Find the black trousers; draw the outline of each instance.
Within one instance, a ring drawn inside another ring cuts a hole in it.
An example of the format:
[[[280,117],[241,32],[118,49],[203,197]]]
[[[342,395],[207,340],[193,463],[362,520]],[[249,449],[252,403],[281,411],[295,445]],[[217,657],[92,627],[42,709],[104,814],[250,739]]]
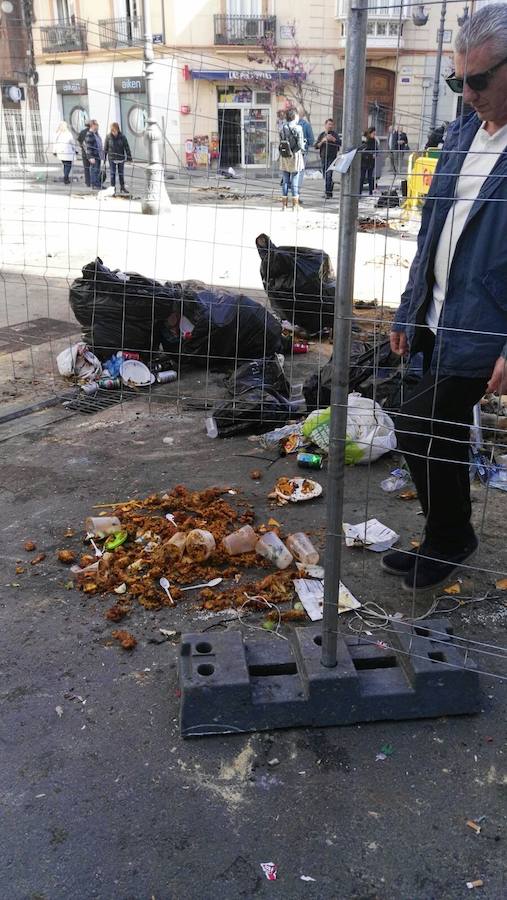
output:
[[[473,420],[473,407],[483,396],[487,383],[487,378],[466,378],[450,376],[438,376],[429,369],[435,339],[429,329],[424,338],[424,375],[395,417],[398,446],[406,458],[426,520],[425,540],[432,549],[450,553],[461,550],[473,537],[474,532],[470,522],[471,512],[469,466],[470,427]]]
[[[375,161],[370,162],[361,162],[360,188],[359,193],[362,194],[363,187],[365,179],[367,177],[370,195],[372,195],[375,186],[374,181],[374,177]]]

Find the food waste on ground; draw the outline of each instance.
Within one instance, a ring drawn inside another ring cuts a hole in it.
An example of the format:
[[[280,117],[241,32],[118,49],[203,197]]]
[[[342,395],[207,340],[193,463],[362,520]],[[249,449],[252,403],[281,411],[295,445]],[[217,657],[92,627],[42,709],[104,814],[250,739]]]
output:
[[[152,611],[172,604],[160,585],[160,578],[169,579],[171,597],[175,603],[196,601],[203,610],[218,611],[234,608],[242,610],[242,615],[257,611],[268,613],[266,623],[306,618],[299,604],[282,611],[272,608],[282,604],[291,604],[295,597],[293,567],[285,571],[273,570],[269,562],[254,552],[230,556],[222,545],[223,538],[246,525],[253,525],[255,517],[252,506],[243,499],[239,491],[216,487],[194,492],[181,485],[162,495],[155,494],[104,508],[102,516],[117,517],[121,525],[121,534],[127,538],[116,545],[110,535],[93,540],[101,555],[91,551],[82,553],[64,547],[57,552],[58,560],[67,565],[79,557],[79,564],[72,567],[76,586],[87,595],[111,596],[114,602],[104,613],[110,623],[118,623],[128,617],[136,603]],[[219,575],[227,585],[218,590],[207,587],[192,596],[180,589],[198,582],[207,582]],[[280,536],[280,524],[272,519],[254,528],[259,536],[271,530]],[[124,649],[132,649],[136,644],[124,637],[126,632],[118,631],[112,634]],[[207,549],[198,543],[201,532],[212,535]],[[194,559],[189,557],[191,542],[187,538],[194,531]],[[257,570],[270,568],[271,572],[260,578]],[[213,547],[207,559],[202,557]]]

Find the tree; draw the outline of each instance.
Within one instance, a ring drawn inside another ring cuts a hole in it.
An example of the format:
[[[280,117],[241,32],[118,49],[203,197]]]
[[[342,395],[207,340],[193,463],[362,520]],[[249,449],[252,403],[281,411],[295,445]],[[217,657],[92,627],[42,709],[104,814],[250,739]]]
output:
[[[274,71],[280,73],[280,78],[262,78],[262,70],[255,74],[255,84],[262,83],[262,89],[273,93],[281,92],[279,88],[283,87],[283,93],[293,101],[293,105],[298,106],[306,119],[311,120],[307,105],[308,94],[313,91],[308,79],[315,67],[309,65],[301,56],[300,48],[296,36],[296,26],[294,21],[289,27],[291,31],[293,46],[288,52],[277,47],[275,34],[270,33],[261,38],[259,42],[263,55],[255,54],[248,54],[248,61],[260,64],[268,62]]]

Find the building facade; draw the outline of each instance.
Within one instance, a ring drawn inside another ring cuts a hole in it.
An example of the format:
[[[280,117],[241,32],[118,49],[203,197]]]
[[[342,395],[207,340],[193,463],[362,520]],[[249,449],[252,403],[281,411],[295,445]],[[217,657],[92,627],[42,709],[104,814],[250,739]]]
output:
[[[155,50],[154,99],[158,121],[163,133],[167,166],[205,166],[211,164],[269,170],[277,157],[277,119],[281,110],[297,99],[302,102],[317,134],[327,116],[333,116],[341,128],[348,0],[320,0],[319,4],[300,0],[152,0],[152,25]],[[143,21],[140,0],[34,0],[33,51],[42,124],[42,144],[49,153],[58,121],[66,118],[76,135],[87,117],[97,118],[104,133],[112,120],[119,122],[131,145],[135,158],[145,160],[146,97],[143,70]],[[427,6],[428,22],[419,28],[412,21],[413,6],[405,6],[405,1],[369,0],[366,86],[364,126],[374,124],[384,147],[390,125],[404,126],[411,148],[424,146],[429,123],[441,6]],[[452,44],[458,27],[455,6],[450,4],[444,31],[443,73],[452,66]],[[441,79],[437,121],[452,119],[457,112],[456,100]],[[291,71],[300,66],[297,88]],[[19,99],[21,118],[27,99]],[[2,139],[3,155],[11,152]],[[23,0],[3,0],[3,6]]]

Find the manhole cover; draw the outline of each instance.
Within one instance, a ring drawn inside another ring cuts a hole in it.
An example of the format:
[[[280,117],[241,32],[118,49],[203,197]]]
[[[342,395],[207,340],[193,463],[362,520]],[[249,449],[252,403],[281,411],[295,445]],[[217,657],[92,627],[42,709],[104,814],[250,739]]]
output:
[[[19,323],[9,326],[0,328],[0,354],[17,352],[39,344],[45,343],[54,339],[80,334],[80,325],[74,322],[64,321],[45,317],[41,317],[30,321]]]

